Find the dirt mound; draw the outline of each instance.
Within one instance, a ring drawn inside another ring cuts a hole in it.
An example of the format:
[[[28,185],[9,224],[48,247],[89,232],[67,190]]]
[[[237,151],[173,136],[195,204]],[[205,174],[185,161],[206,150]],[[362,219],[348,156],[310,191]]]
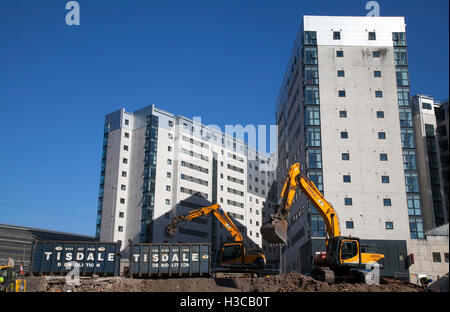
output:
[[[337,283],[331,284],[319,281],[307,276],[297,273],[285,274],[254,278],[235,277],[231,278],[185,278],[163,279],[137,279],[120,277],[102,278],[80,278],[80,285],[68,285],[63,277],[46,277],[48,278],[35,277],[35,282],[30,284],[39,285],[39,288],[29,289],[29,291],[68,292],[422,292],[422,288],[416,285],[391,279],[383,279],[380,285],[373,285],[346,283]]]

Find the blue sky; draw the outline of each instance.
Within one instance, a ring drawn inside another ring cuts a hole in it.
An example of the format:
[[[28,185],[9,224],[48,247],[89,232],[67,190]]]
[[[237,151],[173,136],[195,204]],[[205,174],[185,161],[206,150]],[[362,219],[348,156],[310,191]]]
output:
[[[94,235],[101,159],[101,147],[104,115],[122,107],[131,111],[153,103],[164,110],[189,117],[201,116],[204,123],[221,125],[230,124],[274,124],[275,102],[285,67],[303,15],[341,15],[366,16],[365,1],[350,0],[330,1],[301,1],[223,0],[195,1],[80,0],[81,26],[70,27],[65,24],[65,0],[0,0],[0,142],[0,223],[12,224]],[[411,1],[404,0],[388,1],[380,1],[381,16],[406,16],[412,92],[431,95],[440,100],[448,97],[449,56],[448,33],[449,0]]]

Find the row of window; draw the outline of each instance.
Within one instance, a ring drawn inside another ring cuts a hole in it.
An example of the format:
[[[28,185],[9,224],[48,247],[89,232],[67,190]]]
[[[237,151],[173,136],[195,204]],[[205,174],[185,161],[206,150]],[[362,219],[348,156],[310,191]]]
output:
[[[181,174],[181,179],[185,180],[202,185],[208,186],[208,181],[201,179],[190,176],[189,175]]]
[[[345,77],[345,71],[343,70],[337,70],[337,77]],[[381,78],[381,71],[377,70],[373,72],[374,78]]]
[[[184,148],[183,149],[182,147],[181,152],[192,157],[196,157],[197,158],[205,161],[209,161],[209,158],[207,156],[191,151]]]
[[[341,159],[344,161],[349,161],[350,159],[350,153],[341,153]],[[388,161],[388,155],[385,153],[380,153],[379,156],[379,160],[382,161]]]
[[[385,224],[385,229],[389,230],[393,230],[394,228],[394,223],[391,221],[386,221]],[[345,223],[346,225],[346,229],[354,229],[354,221],[346,221]]]
[[[340,138],[343,139],[348,139],[349,137],[348,131],[341,131],[340,134]],[[382,140],[386,139],[386,133],[382,131],[380,132],[378,132],[378,139]]]
[[[381,54],[379,50],[376,50],[372,51],[372,57],[375,58],[380,58],[381,56]],[[342,50],[337,50],[336,53],[336,57],[340,58],[343,57],[344,57],[344,51]]]
[[[333,31],[333,40],[341,40],[341,31]],[[376,41],[376,32],[372,31],[374,32],[368,32],[368,40],[374,41],[375,39]]]
[[[347,118],[348,116],[347,111],[345,110],[341,111],[339,111],[339,117],[342,118]],[[381,119],[385,117],[384,111],[376,111],[376,118],[380,118]]]
[[[378,98],[382,98],[383,96],[383,91],[379,90],[376,90],[375,93],[375,97]],[[346,97],[347,93],[346,95],[346,90],[338,90],[338,97]]]

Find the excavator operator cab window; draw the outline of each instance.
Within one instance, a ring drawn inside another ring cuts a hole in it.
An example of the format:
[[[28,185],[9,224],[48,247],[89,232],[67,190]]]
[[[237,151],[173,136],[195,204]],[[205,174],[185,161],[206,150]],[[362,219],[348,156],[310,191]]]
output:
[[[350,259],[358,255],[358,247],[356,241],[343,241],[341,244],[341,260],[345,260]]]
[[[242,253],[241,246],[237,244],[232,244],[234,245],[225,245],[223,248],[222,257],[222,261],[228,261],[240,257]]]

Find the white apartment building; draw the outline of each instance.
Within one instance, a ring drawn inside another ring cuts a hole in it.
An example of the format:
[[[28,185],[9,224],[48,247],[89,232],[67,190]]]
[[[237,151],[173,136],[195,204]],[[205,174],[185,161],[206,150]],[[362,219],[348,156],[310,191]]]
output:
[[[342,235],[360,238],[368,251],[384,253],[388,262],[383,274],[388,275],[408,274],[406,262],[408,254],[407,240],[424,238],[422,211],[417,168],[414,163],[416,150],[410,97],[406,43],[405,22],[403,17],[357,17],[305,16],[292,51],[276,104],[278,132],[278,176],[284,176],[291,164],[297,162],[337,211]],[[312,267],[312,255],[317,251],[324,250],[325,228],[321,217],[303,194],[298,193],[289,217],[288,242],[283,257],[285,271],[309,272]],[[278,182],[279,189],[283,180]]]
[[[267,198],[275,180],[275,166],[270,158],[251,149],[242,141],[182,116],[177,116],[159,109],[152,105],[130,113],[122,109],[106,115],[103,148],[96,237],[102,241],[120,241],[125,255],[128,249],[128,239],[135,243],[144,242],[211,242],[213,250],[217,251],[223,242],[234,240],[231,236],[211,214],[180,225],[175,237],[171,240],[162,233],[171,219],[181,213],[186,214],[195,209],[217,203],[226,211],[240,229],[250,247],[262,247],[260,231],[264,209],[271,208],[274,202]]]

